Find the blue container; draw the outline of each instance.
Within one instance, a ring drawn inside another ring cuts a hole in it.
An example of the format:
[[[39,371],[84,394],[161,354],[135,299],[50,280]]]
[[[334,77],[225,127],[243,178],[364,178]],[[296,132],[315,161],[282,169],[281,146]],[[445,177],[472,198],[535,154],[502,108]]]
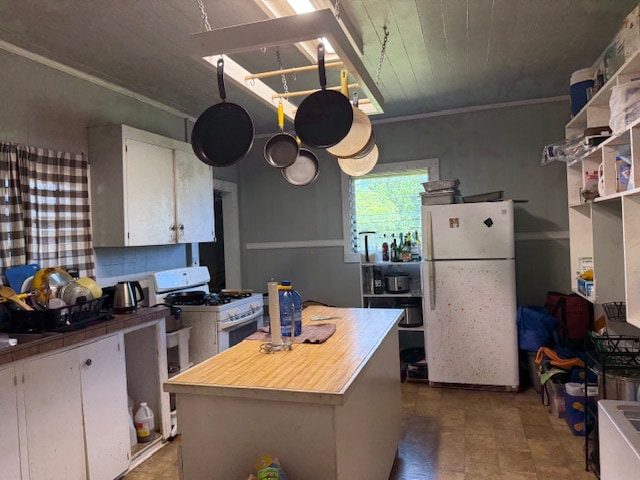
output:
[[[570,81],[570,94],[571,112],[572,116],[577,115],[590,99],[588,91],[594,87],[593,69],[587,68],[573,72]]]
[[[593,428],[593,418],[586,413],[585,396],[585,384],[568,382],[565,386],[565,418],[568,425],[573,434],[579,436],[584,436],[589,434]],[[594,406],[598,395],[598,386],[587,385],[587,405]]]
[[[281,334],[284,342],[291,334],[291,325],[293,320],[295,326],[294,331],[295,336],[300,336],[302,328],[302,298],[298,292],[292,288],[290,281],[282,281],[278,288],[280,315]]]

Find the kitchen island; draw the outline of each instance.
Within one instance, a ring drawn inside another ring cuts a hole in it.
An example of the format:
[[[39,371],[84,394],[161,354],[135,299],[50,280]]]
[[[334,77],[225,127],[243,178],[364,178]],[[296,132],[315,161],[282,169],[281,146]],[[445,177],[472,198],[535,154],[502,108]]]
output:
[[[295,343],[292,350],[269,353],[260,353],[261,342],[249,339],[169,380],[163,385],[166,392],[176,393],[179,430],[182,434],[182,475],[184,480],[196,480],[206,478],[232,480],[246,479],[257,459],[266,454],[279,459],[288,477],[292,479],[387,480],[392,468],[401,432],[401,403],[397,324],[402,318],[403,310],[388,309],[339,308],[311,306],[303,310],[303,329],[309,325],[329,322],[336,324],[336,331],[326,342],[319,344]],[[323,321],[311,321],[316,316],[333,317]]]

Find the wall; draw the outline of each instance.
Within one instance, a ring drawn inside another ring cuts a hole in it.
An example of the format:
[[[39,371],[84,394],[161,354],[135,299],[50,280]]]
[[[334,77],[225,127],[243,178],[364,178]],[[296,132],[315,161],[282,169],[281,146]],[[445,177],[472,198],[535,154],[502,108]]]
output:
[[[517,290],[519,303],[540,304],[549,289],[567,291],[570,287],[569,276],[565,168],[564,164],[554,163],[542,167],[540,163],[543,146],[564,138],[564,125],[568,120],[568,102],[534,104],[423,118],[412,118],[402,122],[373,123],[381,162],[440,158],[440,178],[460,178],[462,195],[504,190],[506,198],[528,201],[516,205],[516,222]],[[291,280],[305,298],[340,306],[359,306],[359,274],[357,264],[344,264],[342,247],[274,248],[279,242],[342,239],[342,211],[340,191],[340,170],[334,158],[322,151],[317,151],[320,162],[320,175],[314,183],[303,188],[288,185],[277,170],[268,166],[256,152],[261,152],[262,142],[240,166],[242,244],[259,244],[256,249],[246,251],[243,264],[243,277],[248,287],[263,291],[270,278]]]
[[[0,49],[0,84],[2,88],[0,99],[0,141],[11,142],[76,153],[81,152],[87,153],[88,139],[87,128],[91,126],[121,123],[179,140],[188,138],[185,132],[191,129],[192,123],[174,111],[153,106],[134,97],[113,91],[90,81],[78,78],[63,71]],[[187,261],[186,245],[130,248],[96,248],[96,262],[98,281],[104,285],[112,284],[115,278],[142,278],[148,272],[185,266]],[[228,180],[235,181],[235,168],[225,171]],[[139,206],[153,212],[153,200],[149,198],[149,204]]]
[[[547,289],[567,290],[569,286],[568,243],[563,237],[567,229],[564,164],[540,165],[541,147],[564,137],[563,125],[568,119],[568,103],[549,103],[408,120],[400,123],[373,123],[382,162],[389,162],[439,157],[441,178],[460,178],[462,193],[470,194],[504,189],[506,197],[530,201],[518,205],[516,215],[518,283],[518,295],[520,303],[541,303]],[[261,154],[268,136],[256,139],[249,156],[233,167],[215,169],[213,177],[238,183],[241,231],[243,287],[264,291],[269,278],[292,280],[304,297],[336,305],[359,305],[358,266],[344,263],[342,246],[280,249],[245,249],[246,244],[325,240],[339,244],[343,237],[339,167],[335,159],[323,151],[317,151],[320,162],[320,174],[315,183],[305,187],[294,187],[285,182],[279,171],[267,165]],[[180,140],[187,139],[192,124],[177,112],[150,105],[140,100],[0,49],[0,83],[4,87],[0,100],[0,140],[74,152],[87,152],[87,126],[111,123],[122,123]],[[187,265],[186,246],[96,249],[98,276],[106,278],[140,275],[150,271]],[[154,209],[152,200],[145,208]]]

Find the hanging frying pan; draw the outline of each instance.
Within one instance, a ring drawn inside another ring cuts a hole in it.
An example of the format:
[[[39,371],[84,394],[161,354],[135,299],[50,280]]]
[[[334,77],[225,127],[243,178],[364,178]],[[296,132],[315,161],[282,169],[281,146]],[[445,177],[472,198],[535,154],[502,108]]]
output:
[[[272,166],[279,168],[284,168],[289,166],[295,162],[299,152],[299,144],[296,138],[292,135],[284,132],[284,110],[281,101],[278,106],[278,124],[281,132],[271,137],[265,145],[264,150],[264,156],[266,161]]]
[[[366,146],[371,134],[372,128],[369,118],[358,106],[358,100],[357,93],[354,93],[353,112],[353,120],[352,125],[346,137],[337,144],[327,149],[328,152],[339,158],[348,158],[361,152]],[[341,72],[341,91],[346,98],[349,98],[348,85],[348,72],[344,68]]]
[[[297,186],[303,186],[312,183],[317,177],[319,172],[318,165],[318,160],[314,153],[309,150],[301,147],[299,153],[294,163],[287,167],[281,170],[283,176],[288,183]]]
[[[348,98],[338,91],[326,90],[326,76],[324,62],[324,46],[321,41],[318,45],[318,69],[321,89],[306,97],[298,107],[294,121],[295,131],[303,143],[312,147],[321,148],[327,148],[336,145],[348,134],[353,122],[353,109]]]
[[[251,118],[244,108],[234,103],[226,102],[226,93],[224,83],[224,62],[222,58],[217,61],[217,75],[218,85],[221,102],[206,109],[197,120],[192,131],[192,146],[195,154],[203,162],[216,167],[224,167],[232,165],[244,157],[248,152],[253,144],[254,126]]]
[[[341,170],[346,174],[352,176],[360,176],[365,175],[371,171],[377,163],[379,154],[378,147],[374,144],[372,150],[366,155],[360,158],[337,158]]]
[[[350,157],[344,157],[347,158],[356,159],[365,157],[373,150],[376,145],[376,141],[375,134],[372,129],[369,138],[364,148],[359,152],[355,154]]]

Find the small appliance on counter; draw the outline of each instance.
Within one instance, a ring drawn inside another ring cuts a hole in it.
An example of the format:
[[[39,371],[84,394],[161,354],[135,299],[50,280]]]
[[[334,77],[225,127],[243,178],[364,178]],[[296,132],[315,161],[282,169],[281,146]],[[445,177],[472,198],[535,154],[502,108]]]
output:
[[[385,281],[385,289],[387,293],[406,293],[410,291],[410,278],[408,274],[403,272],[392,272],[394,273],[389,273],[384,277]]]
[[[399,322],[398,326],[406,328],[413,328],[423,326],[423,319],[421,303],[421,297],[411,297],[409,298],[404,298],[396,300],[396,307],[404,310],[404,318]]]
[[[144,299],[144,294],[140,282],[136,281],[123,281],[118,283],[115,287],[113,306],[115,313],[119,314],[135,312],[139,303]]]

